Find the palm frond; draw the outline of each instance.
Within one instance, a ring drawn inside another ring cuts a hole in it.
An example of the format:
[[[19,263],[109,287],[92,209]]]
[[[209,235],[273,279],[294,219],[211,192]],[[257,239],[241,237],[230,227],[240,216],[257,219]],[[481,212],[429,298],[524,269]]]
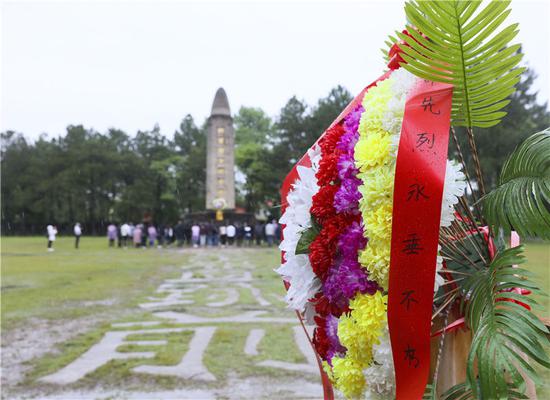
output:
[[[488,267],[476,271],[461,284],[464,295],[461,306],[465,313],[466,320],[473,333],[473,337],[467,364],[467,386],[475,398],[491,399],[510,398],[510,390],[525,386],[525,375],[537,382],[540,378],[532,366],[535,362],[550,369],[550,359],[544,349],[548,332],[544,324],[525,306],[536,307],[537,303],[529,296],[523,296],[511,291],[516,288],[529,290],[534,293],[540,293],[539,289],[526,278],[530,275],[527,271],[514,266],[524,263],[523,246],[504,250],[496,256]],[[448,399],[463,399],[470,398],[459,396]]]
[[[516,149],[505,163],[500,177],[499,186],[482,199],[485,218],[496,228],[503,228],[506,233],[513,229],[521,235],[537,236],[546,239],[550,239],[550,128],[531,136],[520,145]]]
[[[478,399],[470,387],[467,383],[461,383],[452,387],[448,390],[442,395],[442,400],[476,400]],[[509,385],[508,388],[506,399],[513,400],[519,400],[528,399],[527,396],[519,392],[515,389]]]
[[[437,400],[436,388],[435,387],[433,384],[428,384],[426,387],[422,400]]]
[[[395,43],[399,40],[397,39],[391,35],[389,35],[387,40],[384,43],[386,47],[380,49],[383,54],[384,59],[387,64],[390,60],[390,52]]]
[[[473,393],[469,385],[463,382],[453,386],[443,394],[443,400],[475,400],[475,397],[473,397]]]
[[[409,24],[407,30],[410,36],[396,31],[397,37],[406,43],[401,47],[403,59],[407,62],[401,65],[413,74],[422,78],[454,85],[452,112],[452,122],[453,126],[480,127],[495,126],[507,114],[501,110],[510,102],[507,98],[515,91],[514,85],[518,83],[524,68],[515,68],[522,57],[519,44],[507,46],[518,33],[518,24],[513,24],[499,31],[497,31],[511,11],[508,7],[510,1],[493,0],[484,9],[479,9],[481,2],[460,0],[438,1],[411,0],[405,4],[405,10]]]

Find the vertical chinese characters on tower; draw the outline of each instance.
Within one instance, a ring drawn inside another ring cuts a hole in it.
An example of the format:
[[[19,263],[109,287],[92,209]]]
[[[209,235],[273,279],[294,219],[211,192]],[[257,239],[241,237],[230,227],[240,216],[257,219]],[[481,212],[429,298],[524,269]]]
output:
[[[212,107],[211,115],[208,119],[207,130],[207,174],[206,197],[206,209],[235,209],[234,168],[234,137],[233,120],[231,116],[227,95],[222,87],[216,93]]]

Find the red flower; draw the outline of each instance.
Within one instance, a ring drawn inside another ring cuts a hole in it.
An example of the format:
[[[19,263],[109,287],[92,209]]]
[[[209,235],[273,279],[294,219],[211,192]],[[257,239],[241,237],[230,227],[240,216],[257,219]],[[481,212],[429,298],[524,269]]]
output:
[[[337,124],[326,131],[322,137],[319,143],[321,148],[322,156],[324,156],[328,154],[332,154],[336,150],[336,146],[341,136],[345,133],[345,129],[341,124]]]
[[[346,214],[336,214],[325,220],[323,227],[323,232],[326,238],[327,243],[331,243],[333,241],[337,241],[339,236],[343,233],[346,228],[354,222],[360,222],[360,215]]]
[[[315,298],[310,300],[315,306],[315,310],[318,315],[324,318],[329,315],[332,315],[338,318],[344,313],[349,312],[349,306],[347,302],[335,303],[331,303],[327,297],[321,293],[318,293]]]
[[[322,359],[326,361],[327,359],[327,354],[331,347],[331,342],[326,330],[326,317],[331,314],[338,318],[344,313],[350,311],[348,305],[340,306],[331,304],[326,297],[318,293],[314,299],[310,300],[315,303],[316,312],[320,315],[315,316],[314,319],[316,326],[313,339],[313,343],[317,352]]]
[[[313,343],[317,352],[322,359],[325,360],[327,359],[327,353],[330,347],[330,340],[326,332],[326,325],[325,318],[320,318],[322,317],[314,316],[315,320],[316,326],[313,338]]]
[[[334,199],[335,195],[339,188],[339,185],[327,185],[321,187],[317,193],[313,197],[312,202],[312,206],[310,210],[311,214],[315,217],[317,222],[323,225],[325,220],[332,217],[336,215],[336,211],[334,207]]]
[[[336,146],[341,137],[346,132],[342,125],[339,124],[327,130],[319,142],[322,156],[319,165],[319,169],[316,175],[319,186],[321,187],[337,181],[338,177],[337,162],[341,151]]]
[[[316,175],[317,180],[320,187],[322,187],[338,181],[339,184],[337,163],[339,156],[339,149],[331,154],[323,155],[319,163],[319,169]]]
[[[310,245],[309,250],[309,257],[312,268],[314,272],[323,283],[326,279],[330,268],[338,251],[338,241],[339,237],[348,226],[353,222],[359,220],[360,215],[336,214],[334,207],[332,205],[335,191],[338,187],[334,185],[329,185],[321,189],[314,197],[311,213],[322,226],[320,233]]]
[[[323,236],[322,231],[309,246],[309,257],[312,268],[315,274],[323,281],[325,280],[329,269],[332,263],[332,256],[334,253],[327,246],[324,235]]]

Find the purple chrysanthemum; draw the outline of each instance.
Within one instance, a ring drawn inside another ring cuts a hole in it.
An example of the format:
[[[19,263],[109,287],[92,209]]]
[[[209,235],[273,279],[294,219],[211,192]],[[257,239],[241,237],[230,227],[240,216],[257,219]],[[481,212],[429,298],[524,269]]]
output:
[[[367,244],[367,240],[363,234],[363,227],[359,222],[354,222],[340,235],[338,245],[342,259],[347,260],[357,260],[357,255],[359,250],[364,248]]]
[[[359,137],[358,128],[361,115],[364,110],[362,106],[357,106],[346,118],[344,122],[345,133],[341,137],[337,146],[342,152],[337,162],[338,175],[341,181],[341,185],[335,196],[335,201],[334,205],[338,213],[350,213],[354,214],[358,213],[358,204],[360,199],[360,195],[358,188],[361,182],[356,176],[358,172],[355,166],[354,157],[354,147],[357,142]]]
[[[337,262],[335,266],[332,267],[327,275],[327,278],[323,284],[322,289],[323,293],[331,304],[343,304],[344,308],[348,305],[349,301],[349,297],[345,297],[341,287],[341,281],[339,277],[340,273],[339,266],[339,262]]]
[[[368,271],[362,268],[358,261],[358,252],[366,246],[367,240],[363,234],[363,227],[360,222],[354,221],[343,231],[338,240],[338,256],[328,272],[327,278],[323,284],[322,291],[330,303],[345,306],[349,305],[349,300],[359,293],[366,293],[371,294],[380,289],[377,283],[368,279]],[[346,117],[344,124],[345,131],[336,146],[342,151],[337,163],[338,173],[341,183],[339,188],[334,197],[334,207],[338,213],[347,213],[351,215],[359,215],[359,201],[361,197],[358,187],[362,182],[357,176],[358,172],[354,164],[354,147],[359,137],[358,128],[363,109],[360,105]]]
[[[358,171],[355,165],[355,161],[353,155],[347,154],[342,154],[339,158],[337,162],[338,176],[343,181],[353,178],[357,175]]]
[[[340,303],[344,300],[347,302],[359,292],[363,293],[373,294],[380,289],[377,283],[368,279],[368,272],[362,268],[357,260],[358,251],[366,246],[367,241],[363,235],[363,227],[358,222],[353,222],[342,234],[339,239],[339,258],[329,272],[327,279],[323,285],[323,292],[327,298],[332,303]]]
[[[357,133],[362,113],[364,112],[364,108],[359,104],[352,112],[345,117],[344,126],[346,133],[350,133],[350,137],[343,136],[340,141],[339,145],[346,146],[345,148],[339,147],[341,150],[345,151],[350,148],[353,153],[353,149],[358,139]]]
[[[356,260],[344,260],[340,266],[338,277],[338,284],[342,293],[346,298],[351,299],[359,292],[365,294],[373,294],[380,288],[376,282],[368,280],[368,273],[360,265]]]
[[[340,138],[336,146],[340,150],[345,154],[353,153],[353,149],[358,140],[357,131],[351,131],[346,128],[344,134]]]
[[[330,346],[327,352],[327,362],[331,365],[331,361],[334,356],[344,356],[347,349],[340,343],[337,332],[338,330],[338,319],[330,314],[326,319],[326,332],[328,339],[329,337]]]
[[[342,213],[346,212],[352,214],[359,214],[358,205],[358,201],[360,200],[361,196],[358,188],[361,183],[359,179],[355,177],[350,177],[352,178],[343,181],[340,187],[335,195],[334,202],[334,207],[338,213]]]

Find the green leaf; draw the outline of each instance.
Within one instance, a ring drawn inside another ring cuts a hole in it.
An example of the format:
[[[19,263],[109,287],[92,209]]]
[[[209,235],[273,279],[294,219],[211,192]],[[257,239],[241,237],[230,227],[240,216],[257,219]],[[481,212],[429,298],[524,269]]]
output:
[[[434,384],[428,384],[425,389],[424,396],[423,394],[422,400],[437,400],[437,397],[436,388]]]
[[[502,228],[507,234],[513,229],[523,236],[536,236],[546,239],[550,239],[550,127],[544,131],[532,135],[520,145],[516,149],[505,163],[501,174],[498,187],[482,198],[484,215],[495,230]]]
[[[445,394],[445,400],[477,398],[492,399],[525,398],[519,389],[525,386],[525,374],[536,381],[539,377],[533,366],[536,362],[545,368],[550,368],[550,359],[544,349],[547,339],[548,330],[531,311],[513,302],[517,301],[528,304],[536,304],[534,299],[509,292],[510,287],[523,287],[522,281],[528,287],[536,286],[526,278],[517,279],[512,272],[520,274],[522,269],[513,267],[524,262],[523,245],[499,252],[487,268],[480,268],[467,277],[461,285],[463,293],[461,306],[464,310],[467,323],[472,330],[473,337],[467,364],[467,381],[463,384],[454,387]],[[522,353],[526,360],[520,357],[517,353]]]
[[[404,41],[406,45],[400,46],[404,61],[402,67],[421,78],[453,84],[452,124],[456,126],[479,127],[489,127],[497,124],[507,114],[501,110],[508,104],[502,100],[511,95],[522,69],[516,68],[522,57],[519,45],[508,46],[518,33],[518,24],[513,24],[500,29],[504,21],[510,13],[509,1],[492,0],[485,8],[480,8],[481,2],[459,0],[437,1],[411,0],[404,5],[408,23],[407,30],[411,36],[396,32],[398,38]],[[427,36],[423,37],[418,31]]]
[[[315,239],[319,233],[321,228],[319,224],[315,220],[312,216],[311,218],[311,224],[312,226],[303,232],[297,244],[295,254],[309,254],[309,247]]]

